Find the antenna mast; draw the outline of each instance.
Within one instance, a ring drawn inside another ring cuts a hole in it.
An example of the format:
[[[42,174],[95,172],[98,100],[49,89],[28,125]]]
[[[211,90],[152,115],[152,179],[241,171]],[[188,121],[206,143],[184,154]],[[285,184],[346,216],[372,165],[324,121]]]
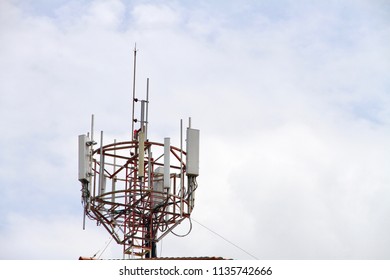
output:
[[[136,83],[136,53],[137,55],[136,43],[134,49],[133,70],[133,78],[132,97],[132,117],[131,124],[132,122],[131,135],[132,135],[131,140],[135,139],[134,138],[134,125],[135,121],[134,116],[135,102],[137,102],[137,101],[135,97]]]

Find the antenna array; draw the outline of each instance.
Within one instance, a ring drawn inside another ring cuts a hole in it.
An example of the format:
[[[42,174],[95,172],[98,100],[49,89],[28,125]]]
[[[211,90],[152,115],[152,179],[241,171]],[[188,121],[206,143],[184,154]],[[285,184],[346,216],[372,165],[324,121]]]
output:
[[[163,143],[149,141],[148,136],[149,79],[147,79],[147,89],[146,100],[138,100],[135,95],[136,48],[134,54],[134,65],[132,111],[132,126],[131,139],[126,141],[103,144],[103,132],[101,132],[99,146],[94,139],[94,116],[92,116],[90,133],[79,136],[79,174],[78,178],[82,185],[82,200],[84,211],[83,228],[85,228],[85,217],[95,220],[106,229],[117,243],[123,246],[124,257],[131,258],[156,258],[156,243],[162,239],[185,219],[189,218],[194,207],[195,191],[197,187],[196,179],[199,174],[199,130],[191,128],[191,118],[186,131],[186,149],[183,148],[183,125],[180,121],[180,148],[172,146],[169,137],[164,138]],[[134,117],[135,106],[137,103],[141,106],[140,121]]]

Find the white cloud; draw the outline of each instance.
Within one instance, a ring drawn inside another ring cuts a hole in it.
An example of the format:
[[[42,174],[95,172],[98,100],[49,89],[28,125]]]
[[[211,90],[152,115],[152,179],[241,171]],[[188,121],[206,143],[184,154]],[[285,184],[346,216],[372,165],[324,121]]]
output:
[[[102,229],[96,230],[90,228],[83,231],[81,221],[78,217],[67,215],[55,215],[55,209],[46,209],[46,216],[32,217],[27,214],[23,216],[15,214],[8,215],[6,225],[8,226],[6,232],[2,231],[2,235],[0,259],[41,259],[45,260],[58,259],[62,259],[77,260],[80,256],[87,257],[97,256],[106,257],[112,253],[112,247],[105,248],[110,240]]]
[[[22,258],[75,258],[83,254],[81,241],[73,247],[63,248],[61,234],[72,240],[78,235],[81,222],[80,189],[77,179],[77,135],[89,130],[89,115],[95,112],[96,130],[104,129],[108,139],[128,137],[130,126],[130,108],[132,65],[132,50],[136,40],[138,49],[137,95],[144,95],[146,76],[151,78],[150,128],[156,140],[169,135],[177,145],[178,119],[192,116],[193,126],[201,129],[201,173],[194,218],[260,258],[388,258],[390,225],[387,221],[389,189],[389,117],[388,50],[390,29],[380,2],[348,1],[306,5],[302,2],[286,1],[286,5],[246,1],[238,6],[233,2],[223,5],[203,2],[198,4],[158,3],[111,1],[69,2],[58,4],[48,16],[32,12],[25,6],[3,1],[0,8],[1,66],[0,125],[4,133],[1,138],[0,181],[0,210],[8,215],[0,219],[2,240],[10,244],[2,257]],[[235,258],[251,258],[247,254],[230,245],[194,222],[192,234],[182,239],[168,237],[163,242],[163,255],[218,255]],[[18,230],[19,224],[25,224],[35,239],[43,235],[48,243],[16,242],[22,237]],[[50,236],[44,229],[46,210],[56,206],[60,218],[48,217],[53,232]],[[90,246],[107,235],[102,227],[92,233]],[[177,229],[186,232],[186,224]]]
[[[101,27],[101,25],[108,28],[117,28],[120,24],[124,16],[125,8],[124,4],[118,0],[116,1],[97,1],[92,3],[87,18],[88,25]]]
[[[149,29],[159,30],[162,28],[166,29],[169,28],[175,28],[180,22],[180,15],[178,11],[168,5],[144,4],[140,4],[142,5],[137,5],[133,8],[132,13],[135,23],[138,28],[145,29]]]

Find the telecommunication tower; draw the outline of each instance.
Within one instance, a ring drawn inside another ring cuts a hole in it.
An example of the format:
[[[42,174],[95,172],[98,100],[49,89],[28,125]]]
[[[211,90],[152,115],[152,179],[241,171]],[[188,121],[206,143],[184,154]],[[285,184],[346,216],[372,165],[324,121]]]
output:
[[[194,207],[194,200],[197,183],[196,179],[199,174],[199,130],[191,128],[191,118],[186,131],[185,150],[183,146],[183,122],[180,120],[180,147],[171,146],[170,138],[166,137],[163,142],[153,142],[148,139],[149,78],[147,81],[146,100],[136,98],[135,86],[136,58],[137,49],[134,49],[134,68],[132,110],[132,128],[130,138],[124,141],[103,144],[103,130],[100,134],[100,143],[96,142],[94,136],[94,116],[92,116],[90,133],[79,135],[79,166],[78,179],[82,185],[82,201],[84,210],[83,227],[85,229],[85,217],[95,220],[97,224],[103,226],[117,243],[123,246],[123,253],[125,258],[157,258],[156,244],[184,220],[189,218]],[[135,118],[135,105],[140,106],[140,119]]]

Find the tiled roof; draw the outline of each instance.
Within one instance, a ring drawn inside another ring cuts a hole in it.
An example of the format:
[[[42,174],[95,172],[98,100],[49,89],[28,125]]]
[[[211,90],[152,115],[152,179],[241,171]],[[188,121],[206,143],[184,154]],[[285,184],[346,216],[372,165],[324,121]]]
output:
[[[227,259],[220,257],[211,257],[203,256],[201,257],[162,257],[158,258],[146,259],[147,260],[227,260]]]
[[[230,260],[220,257],[211,257],[204,256],[200,257],[162,257],[158,258],[142,259],[143,260]],[[80,256],[79,259],[80,260],[100,260],[95,258],[89,257],[84,257]],[[131,260],[140,260],[138,259],[128,259]]]

